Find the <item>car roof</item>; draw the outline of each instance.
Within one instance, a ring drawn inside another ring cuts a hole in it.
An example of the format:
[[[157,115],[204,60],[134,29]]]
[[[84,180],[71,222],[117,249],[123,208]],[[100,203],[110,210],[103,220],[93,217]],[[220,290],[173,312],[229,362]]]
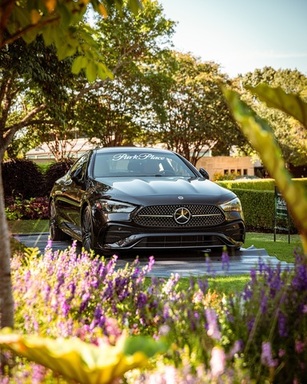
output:
[[[123,146],[120,146],[116,147],[109,147],[97,148],[93,151],[97,153],[97,154],[102,153],[109,153],[121,151],[130,152],[145,152],[143,151],[151,152],[155,152],[169,154],[174,152],[171,151],[166,149],[162,149],[150,147],[140,147],[126,146],[128,147]]]

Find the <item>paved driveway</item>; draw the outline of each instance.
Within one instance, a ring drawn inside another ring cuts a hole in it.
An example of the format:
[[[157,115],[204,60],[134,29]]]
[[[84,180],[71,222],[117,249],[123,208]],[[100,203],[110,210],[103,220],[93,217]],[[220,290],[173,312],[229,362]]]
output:
[[[259,258],[265,263],[269,263],[273,266],[281,265],[282,269],[293,266],[292,264],[280,261],[274,257],[269,256],[265,249],[258,249],[252,246],[248,248],[242,248],[229,258],[229,265],[225,265],[220,255],[210,254],[203,252],[195,252],[185,251],[170,253],[153,253],[155,261],[153,268],[149,275],[150,276],[168,277],[173,273],[177,273],[183,277],[202,275],[209,275],[224,276],[242,274],[249,274],[251,269],[258,266]],[[23,235],[15,235],[15,238],[28,247],[38,248],[43,253],[48,241],[48,233],[39,233],[41,234]],[[57,251],[63,250],[72,244],[70,241],[57,241],[52,243],[52,250]],[[127,262],[132,262],[136,255],[132,255],[128,257],[120,257],[117,261],[117,268],[124,267]],[[148,261],[149,256],[140,256],[140,262],[141,266],[146,265]],[[81,251],[80,244],[76,250]]]

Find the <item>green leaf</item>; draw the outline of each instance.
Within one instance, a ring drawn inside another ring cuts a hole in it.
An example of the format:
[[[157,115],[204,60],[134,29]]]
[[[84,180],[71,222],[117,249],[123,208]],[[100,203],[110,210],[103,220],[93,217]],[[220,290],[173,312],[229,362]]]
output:
[[[63,28],[67,28],[71,23],[73,16],[72,12],[69,10],[65,4],[65,1],[63,4],[60,2],[57,3],[57,8],[60,15],[60,21],[61,25]]]
[[[97,76],[103,80],[104,79],[108,78],[113,79],[114,77],[113,73],[109,70],[105,64],[98,62],[97,65]]]
[[[136,14],[141,10],[143,9],[142,1],[138,0],[128,0],[128,8],[135,14]]]
[[[148,357],[140,350],[135,349],[135,352],[128,355],[124,353],[126,343],[126,339],[119,340],[118,345],[114,346],[107,344],[98,346],[84,342],[77,338],[64,339],[60,338],[56,340],[33,335],[21,335],[11,332],[11,330],[5,328],[0,331],[0,347],[10,349],[17,354],[46,367],[63,376],[67,379],[73,380],[82,384],[94,384],[98,383],[105,384],[114,382],[129,370],[142,367],[147,363]],[[127,345],[132,345],[129,341]]]
[[[54,41],[54,31],[52,26],[49,26],[45,27],[42,34],[43,36],[44,43],[46,46],[50,46]]]
[[[147,357],[151,357],[158,353],[164,353],[168,350],[168,346],[165,342],[161,341],[157,341],[151,338],[152,337],[140,336],[137,336],[126,339],[124,346],[124,353],[127,355],[134,355],[135,353],[140,351],[144,353]]]
[[[282,111],[295,118],[307,128],[307,105],[298,95],[294,94],[287,94],[281,87],[273,88],[266,84],[262,83],[255,87],[247,86],[247,89],[268,105],[266,106],[278,109]]]
[[[77,56],[74,60],[72,66],[72,73],[75,74],[79,74],[82,69],[87,67],[88,60],[87,59],[85,56]]]
[[[260,155],[262,161],[269,173],[275,180],[277,186],[284,197],[291,212],[298,229],[301,234],[304,250],[307,257],[307,197],[303,188],[298,184],[293,182],[291,175],[286,168],[282,157],[280,148],[276,140],[273,132],[265,121],[256,115],[256,113],[251,109],[241,100],[239,94],[229,89],[224,88],[223,92],[234,117],[239,124],[243,132],[254,148]]]
[[[89,61],[88,64],[85,69],[86,76],[88,81],[91,82],[95,81],[97,76],[97,67],[95,62],[91,61]]]

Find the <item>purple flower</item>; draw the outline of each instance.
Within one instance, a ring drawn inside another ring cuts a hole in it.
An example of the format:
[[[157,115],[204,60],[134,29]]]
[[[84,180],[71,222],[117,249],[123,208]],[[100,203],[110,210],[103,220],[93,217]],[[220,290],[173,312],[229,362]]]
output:
[[[170,308],[169,303],[165,303],[163,307],[163,316],[164,320],[166,320],[170,318]]]
[[[272,357],[271,343],[269,342],[264,342],[262,343],[262,347],[261,360],[262,364],[268,367],[276,367],[277,365],[277,360]]]
[[[147,272],[150,272],[152,269],[154,265],[155,261],[154,256],[150,256],[149,259],[148,268]]]
[[[206,253],[206,272],[209,273],[214,274],[212,275],[216,274],[214,272],[214,270],[211,264],[211,260],[209,256]]]
[[[212,377],[215,378],[219,377],[224,371],[225,369],[226,358],[224,350],[220,347],[215,346],[212,350],[211,354],[210,365]]]
[[[252,283],[256,283],[257,279],[257,272],[255,268],[252,268],[250,272],[250,276],[252,281]]]
[[[33,370],[32,379],[32,383],[34,384],[38,384],[43,382],[45,377],[46,371],[47,370],[44,366],[36,364],[33,364],[32,368]]]
[[[230,266],[230,261],[228,253],[226,250],[223,250],[222,255],[222,270],[228,271]]]
[[[91,324],[91,329],[93,329],[97,326],[101,327],[99,328],[104,328],[106,319],[100,305],[99,305],[95,308],[94,317],[94,318]]]
[[[218,327],[217,318],[216,312],[211,308],[206,308],[205,312],[208,325],[207,334],[211,337],[218,340],[221,338],[221,334]]]
[[[293,288],[297,291],[306,291],[307,289],[307,265],[303,263],[303,262],[299,257],[298,259],[297,257],[294,277],[292,283]]]
[[[245,301],[247,301],[252,298],[253,294],[253,290],[251,286],[252,285],[247,284],[245,287],[243,292],[242,293],[242,299]]]
[[[47,246],[46,244],[45,250],[52,249],[52,241],[50,237],[48,237]]]
[[[268,298],[265,293],[264,291],[261,296],[261,298],[260,309],[262,314],[266,313],[267,308]]]
[[[208,287],[209,283],[208,285],[208,280],[206,279],[207,280],[202,279],[198,279],[197,281],[199,289],[201,290],[204,295],[207,291]]]
[[[300,353],[304,352],[305,347],[305,343],[299,340],[296,340],[295,343],[295,349],[296,353],[300,354]]]
[[[138,294],[137,301],[137,307],[140,309],[144,308],[147,302],[147,295],[141,292]]]
[[[87,307],[90,299],[90,295],[89,293],[85,293],[82,297],[82,301],[80,306],[80,310],[79,310],[81,314]]]
[[[104,330],[105,328],[105,334],[110,337],[111,336],[116,340],[122,333],[122,332],[119,327],[118,324],[117,320],[113,318],[106,318],[105,321]]]
[[[243,350],[243,341],[241,340],[237,340],[232,347],[228,354],[228,358],[232,358],[237,354]]]

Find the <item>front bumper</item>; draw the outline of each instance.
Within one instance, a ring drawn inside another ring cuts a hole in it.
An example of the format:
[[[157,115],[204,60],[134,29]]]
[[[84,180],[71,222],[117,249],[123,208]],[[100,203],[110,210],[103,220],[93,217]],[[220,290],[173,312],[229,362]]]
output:
[[[231,248],[239,248],[244,243],[245,237],[245,227],[243,221],[237,221],[215,228],[210,228],[202,229],[198,228],[194,230],[191,228],[183,230],[171,231],[166,231],[165,229],[153,228],[139,228],[121,224],[111,223],[99,233],[97,240],[97,247],[102,250],[109,251],[126,251],[134,249],[139,250],[145,250],[154,249],[158,250],[183,249],[211,249],[224,247]]]

